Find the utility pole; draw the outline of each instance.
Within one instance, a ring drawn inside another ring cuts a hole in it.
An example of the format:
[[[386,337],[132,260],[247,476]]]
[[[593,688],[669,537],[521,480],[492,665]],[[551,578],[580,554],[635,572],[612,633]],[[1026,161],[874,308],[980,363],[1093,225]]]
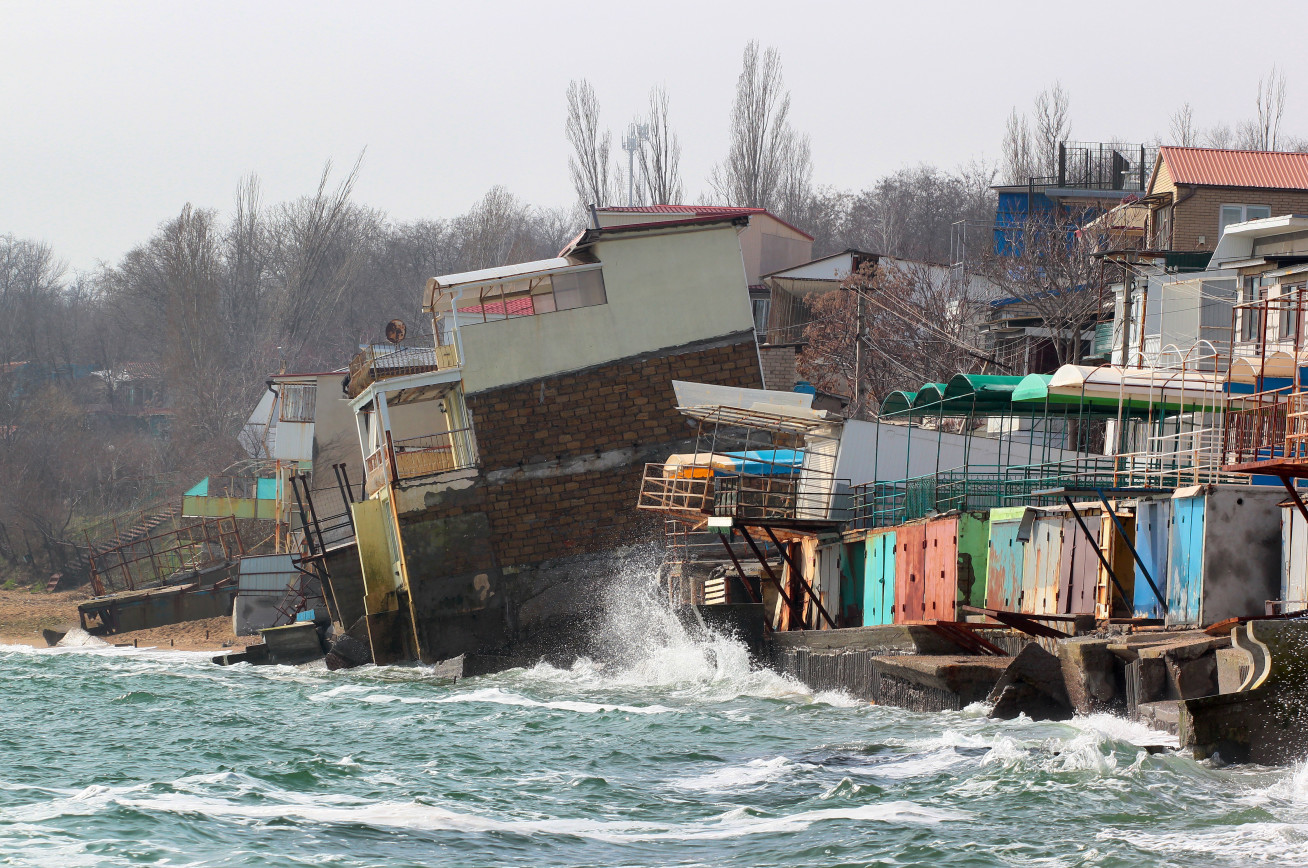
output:
[[[853,401],[856,415],[862,413],[863,348],[863,312],[862,289],[855,287],[856,300],[855,304],[856,324],[855,347],[855,376]]]

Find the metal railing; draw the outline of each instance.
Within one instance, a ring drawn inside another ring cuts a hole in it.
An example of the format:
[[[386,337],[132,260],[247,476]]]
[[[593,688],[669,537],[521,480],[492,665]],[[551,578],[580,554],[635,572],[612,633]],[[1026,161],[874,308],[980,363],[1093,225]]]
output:
[[[961,468],[900,480],[871,482],[855,486],[852,505],[853,527],[867,529],[892,526],[944,512],[985,510],[1009,506],[1042,505],[1059,501],[1059,496],[1040,495],[1036,492],[1068,488],[1111,489],[1114,485],[1114,459],[1105,456],[1022,466]]]
[[[350,398],[357,397],[372,383],[389,378],[456,368],[460,366],[461,362],[456,345],[399,346],[382,348],[373,346],[362,348],[350,361],[348,392]]]
[[[442,433],[392,440],[365,456],[365,491],[370,494],[390,482],[416,479],[474,467],[476,463],[476,451],[472,427],[467,427]]]
[[[703,516],[711,512],[714,500],[714,478],[710,475],[691,476],[678,474],[671,466],[660,463],[646,463],[636,508]]]
[[[1136,143],[1094,143],[1069,141],[1058,144],[1057,175],[1032,178],[1031,183],[1037,186],[1055,185],[1059,188],[1111,191],[1145,191],[1158,148]]]

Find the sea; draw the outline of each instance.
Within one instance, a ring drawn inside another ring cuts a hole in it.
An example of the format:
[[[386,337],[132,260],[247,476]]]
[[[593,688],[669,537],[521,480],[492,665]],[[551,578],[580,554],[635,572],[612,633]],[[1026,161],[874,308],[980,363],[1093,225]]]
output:
[[[565,666],[544,664],[450,683],[424,667],[367,667],[334,673],[318,667],[216,667],[207,654],[113,647],[58,649],[0,646],[0,865],[37,866],[1029,866],[1224,866],[1308,864],[1308,766],[1272,768],[1196,761],[1175,751],[1175,740],[1123,719],[1093,715],[1063,723],[989,720],[983,705],[951,713],[918,714],[809,688],[754,664],[736,639],[677,619],[648,582],[613,593],[592,653]]]

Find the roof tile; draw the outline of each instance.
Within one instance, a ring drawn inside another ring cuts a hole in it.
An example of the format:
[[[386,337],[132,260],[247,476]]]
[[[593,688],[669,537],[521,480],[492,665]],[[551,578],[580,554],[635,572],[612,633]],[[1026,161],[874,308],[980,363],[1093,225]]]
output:
[[[1159,148],[1160,157],[1167,165],[1174,184],[1182,185],[1261,188],[1308,191],[1308,153],[1234,150],[1171,146]]]

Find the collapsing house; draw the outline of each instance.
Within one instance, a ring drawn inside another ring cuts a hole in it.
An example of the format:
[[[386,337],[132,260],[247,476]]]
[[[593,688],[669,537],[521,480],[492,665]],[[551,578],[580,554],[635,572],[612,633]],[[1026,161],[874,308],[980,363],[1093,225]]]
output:
[[[382,662],[411,659],[433,662],[465,655],[468,665],[488,670],[583,639],[599,587],[619,573],[622,553],[654,536],[648,516],[630,511],[646,464],[681,449],[691,433],[677,411],[671,381],[681,379],[744,387],[762,385],[739,236],[750,216],[732,213],[587,229],[558,258],[433,278],[426,287],[422,306],[432,319],[432,346],[360,353],[351,364],[347,391],[364,460],[364,497],[351,505],[360,571],[352,577],[327,560],[331,595],[341,623]]]

